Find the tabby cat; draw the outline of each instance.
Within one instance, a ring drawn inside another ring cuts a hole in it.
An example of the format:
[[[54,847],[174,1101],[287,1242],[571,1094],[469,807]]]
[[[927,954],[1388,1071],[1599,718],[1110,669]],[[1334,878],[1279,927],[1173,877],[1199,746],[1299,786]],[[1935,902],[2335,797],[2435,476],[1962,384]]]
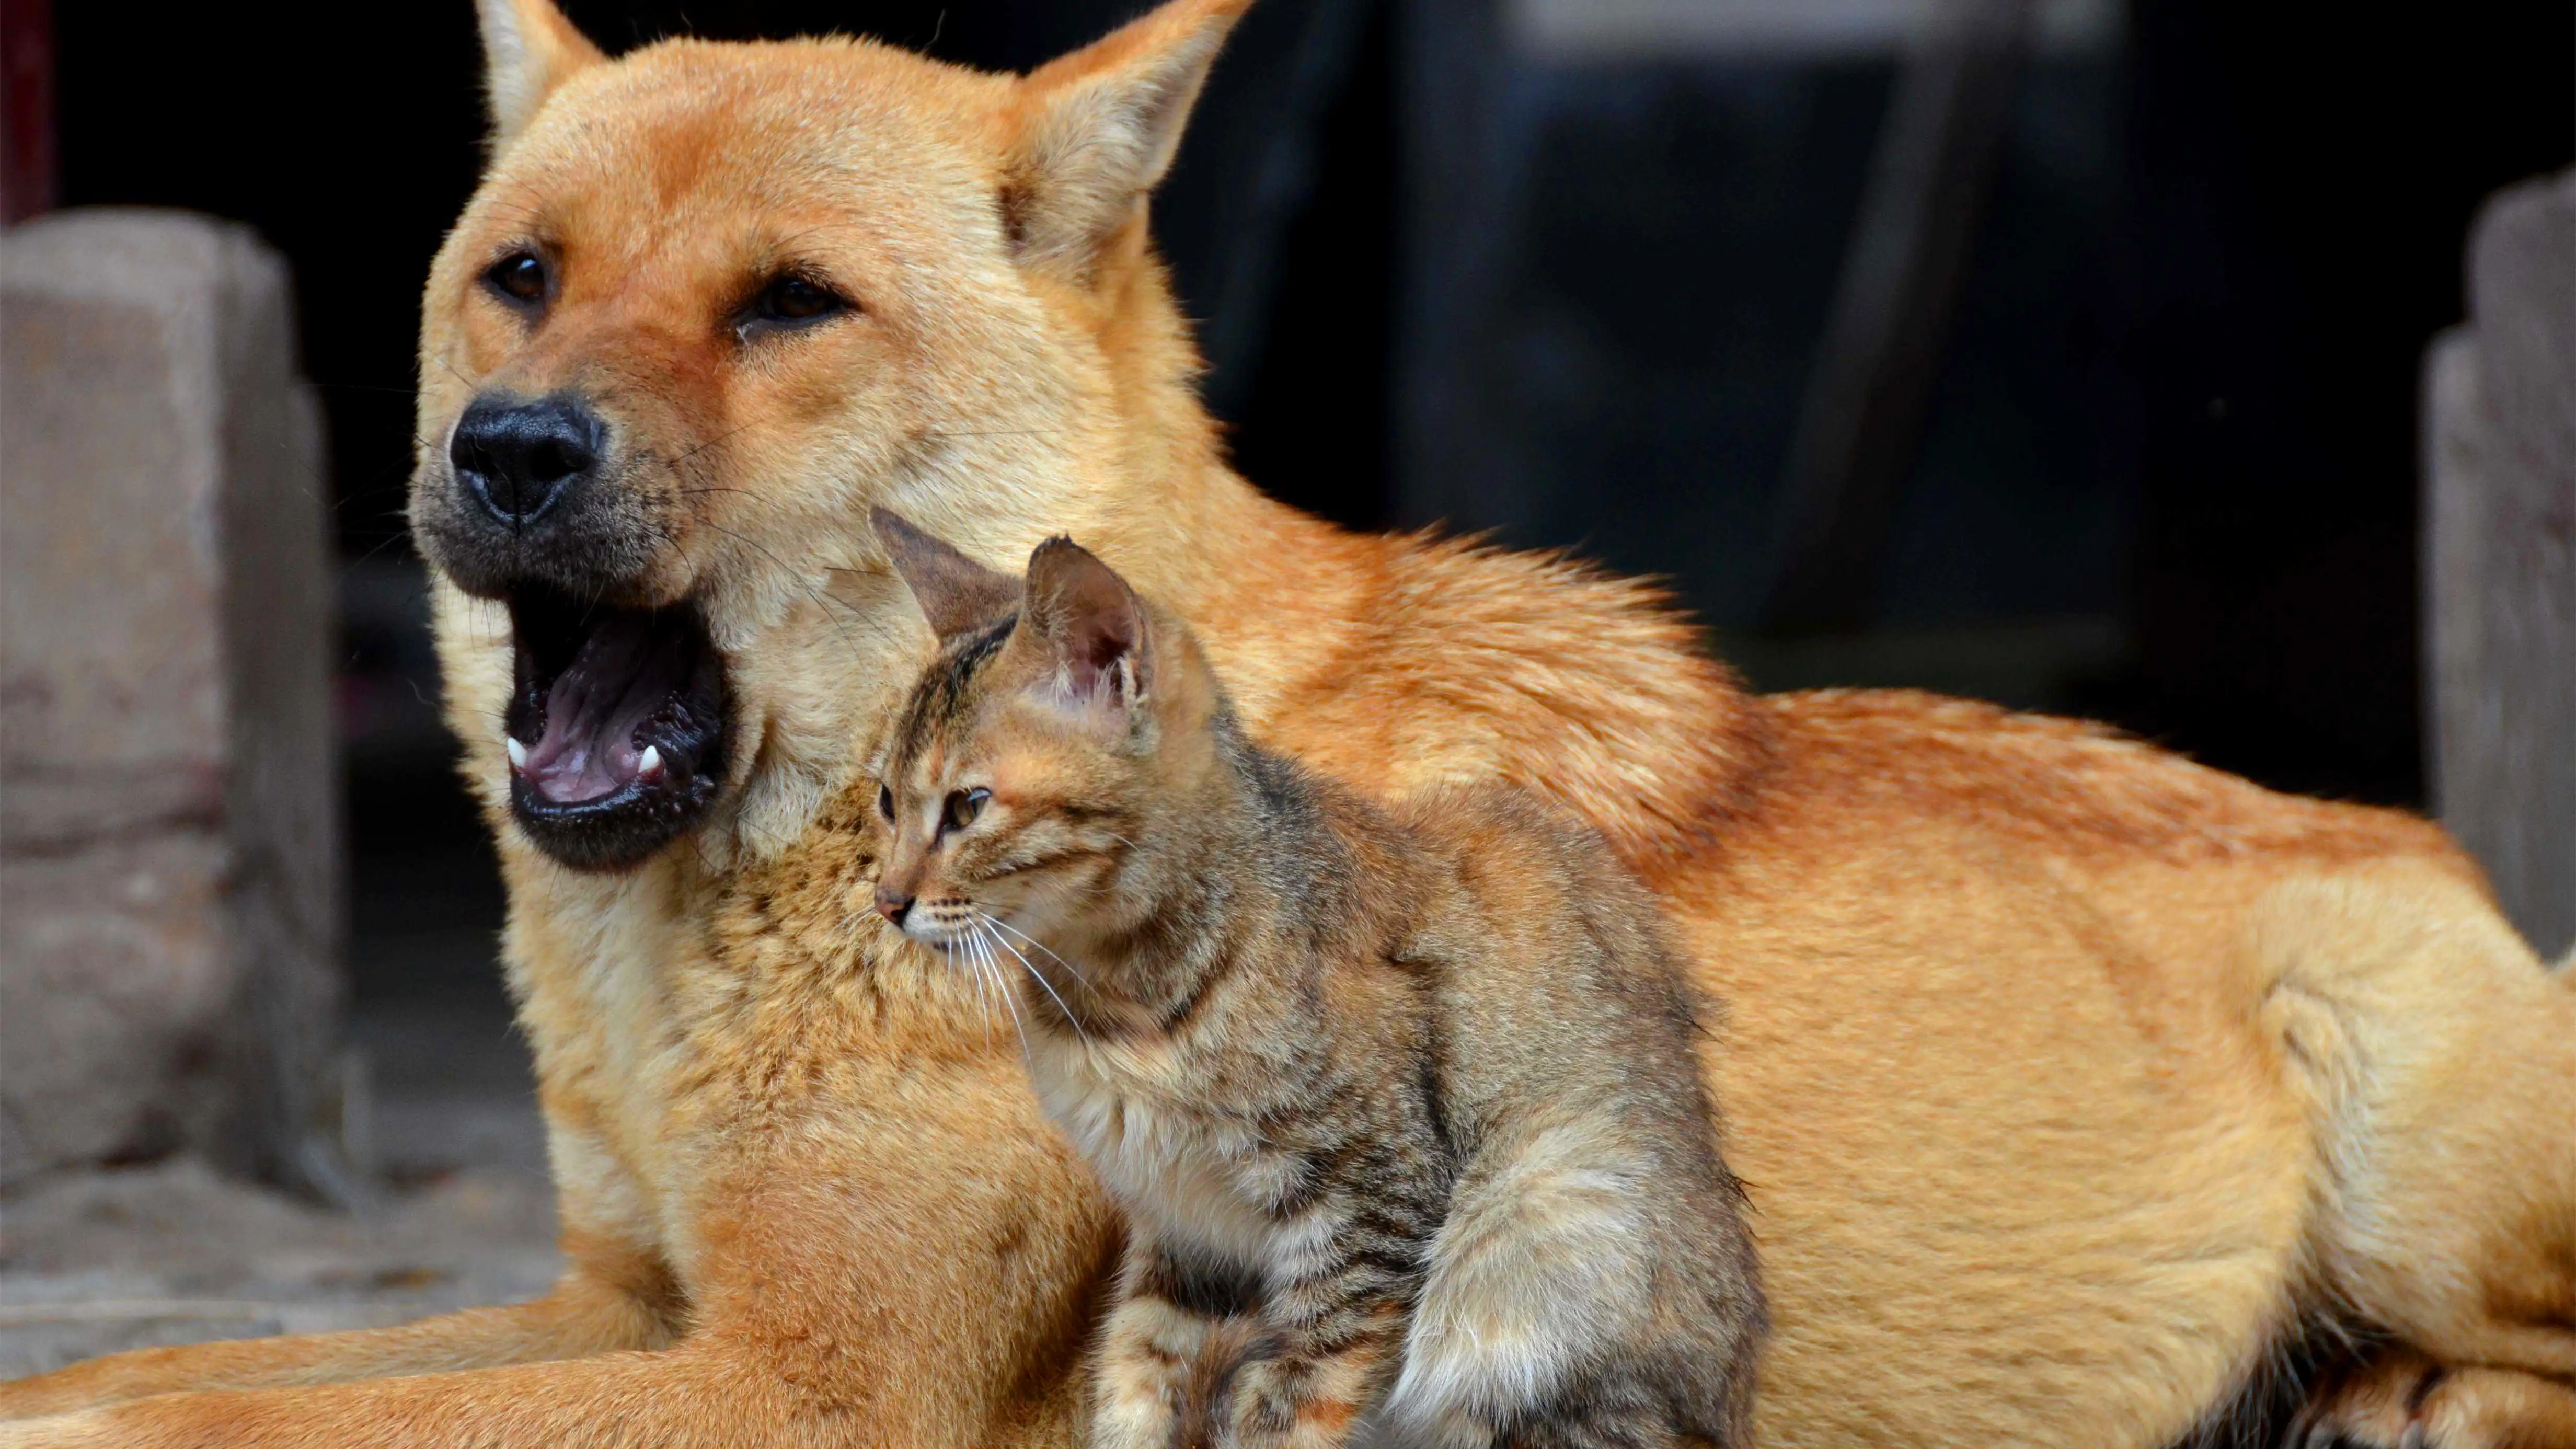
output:
[[[1748,1443],[1755,1359],[1767,1322],[1738,1185],[1721,1163],[1695,1055],[1695,1014],[1651,900],[1592,832],[1519,791],[1497,785],[1432,794],[1384,810],[1248,741],[1193,636],[1079,545],[1052,538],[1012,580],[880,509],[874,523],[940,638],[940,653],[898,716],[878,773],[890,837],[875,906],[907,936],[986,974],[1012,966],[1036,1091],[1130,1216],[1130,1242],[1100,1349],[1092,1442],[1103,1449],[1343,1444],[1584,1446]]]

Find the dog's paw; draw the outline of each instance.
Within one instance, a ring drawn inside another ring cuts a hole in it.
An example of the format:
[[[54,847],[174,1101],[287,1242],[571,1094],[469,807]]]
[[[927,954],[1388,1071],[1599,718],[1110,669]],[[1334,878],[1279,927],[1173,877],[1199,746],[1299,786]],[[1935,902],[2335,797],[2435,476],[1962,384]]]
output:
[[[2292,1449],[2576,1449],[2576,1386],[2511,1370],[2446,1367],[2411,1349],[2394,1349],[2381,1354],[2362,1369],[2320,1389],[2291,1438]]]

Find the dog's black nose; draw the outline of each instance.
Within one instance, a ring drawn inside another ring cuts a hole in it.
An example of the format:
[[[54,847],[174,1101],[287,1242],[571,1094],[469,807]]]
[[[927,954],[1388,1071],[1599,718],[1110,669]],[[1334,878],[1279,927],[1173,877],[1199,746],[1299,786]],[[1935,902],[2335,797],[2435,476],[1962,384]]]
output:
[[[550,512],[591,475],[604,449],[605,428],[596,415],[572,397],[558,394],[532,400],[486,395],[471,402],[452,433],[450,455],[459,485],[493,518],[517,529],[533,524]]]

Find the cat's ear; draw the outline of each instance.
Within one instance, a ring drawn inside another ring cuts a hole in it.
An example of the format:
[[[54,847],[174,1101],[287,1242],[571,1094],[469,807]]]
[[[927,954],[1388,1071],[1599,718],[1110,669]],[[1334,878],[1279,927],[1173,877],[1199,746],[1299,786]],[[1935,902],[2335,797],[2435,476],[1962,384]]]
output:
[[[869,516],[877,534],[941,642],[990,627],[1019,606],[1021,581],[980,563],[889,510],[878,507]]]
[[[1021,627],[1041,653],[1045,686],[1080,708],[1125,716],[1143,697],[1149,685],[1150,655],[1146,609],[1129,585],[1105,563],[1067,538],[1055,537],[1043,542],[1031,556],[1025,588],[1026,608]]]

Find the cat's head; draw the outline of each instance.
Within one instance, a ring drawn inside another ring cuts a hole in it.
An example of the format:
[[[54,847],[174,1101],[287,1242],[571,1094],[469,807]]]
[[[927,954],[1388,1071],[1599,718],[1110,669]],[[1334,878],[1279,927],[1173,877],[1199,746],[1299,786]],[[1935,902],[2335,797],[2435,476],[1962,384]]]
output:
[[[1047,540],[1031,554],[1024,579],[993,570],[882,508],[873,514],[876,529],[939,638],[938,654],[897,714],[881,763],[877,807],[891,837],[876,897],[877,908],[909,937],[954,952],[981,934],[1030,958],[1044,949],[1070,952],[1137,922],[1120,918],[1120,886],[1150,864],[1141,855],[1215,765],[1209,722],[1222,704],[1210,669],[1184,626],[1146,601],[1101,560],[1065,537]]]

